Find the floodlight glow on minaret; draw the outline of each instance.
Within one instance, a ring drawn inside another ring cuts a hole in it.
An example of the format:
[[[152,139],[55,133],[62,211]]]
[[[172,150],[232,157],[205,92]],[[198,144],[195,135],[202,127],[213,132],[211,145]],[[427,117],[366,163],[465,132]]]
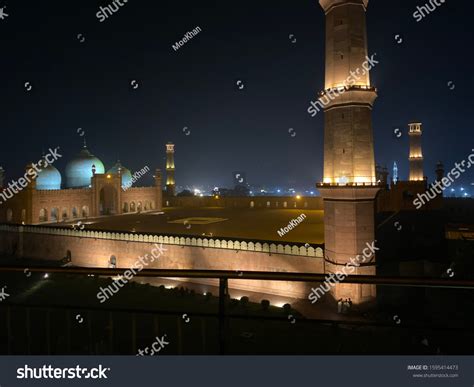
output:
[[[168,195],[173,196],[175,195],[175,179],[174,175],[175,171],[174,156],[174,144],[170,143],[166,143],[166,191]]]
[[[421,142],[422,130],[422,123],[413,122],[409,124],[409,137],[410,143],[409,164],[410,168],[409,179],[411,181],[424,181],[423,162],[423,158]]]
[[[324,105],[325,125],[324,166],[323,183],[338,185],[367,185],[376,184],[376,179],[371,112],[373,104],[377,96],[376,89],[371,86],[369,70],[364,67],[368,57],[366,23],[366,8],[369,0],[320,0],[320,4],[326,13],[325,88],[319,95],[319,102]],[[338,96],[330,99],[331,93],[334,88],[341,90]]]

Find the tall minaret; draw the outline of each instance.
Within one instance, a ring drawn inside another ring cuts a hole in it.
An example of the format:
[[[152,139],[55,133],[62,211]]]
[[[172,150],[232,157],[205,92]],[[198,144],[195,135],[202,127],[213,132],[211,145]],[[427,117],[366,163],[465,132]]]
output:
[[[325,118],[324,141],[324,170],[323,183],[317,185],[324,201],[325,249],[325,272],[330,273],[340,272],[352,259],[356,259],[375,239],[374,212],[376,195],[380,188],[376,182],[372,122],[372,106],[377,96],[375,88],[371,86],[367,63],[368,58],[366,24],[366,10],[369,0],[319,0],[320,4],[326,13],[326,65],[325,90],[320,93],[320,101],[326,97],[324,114]],[[341,284],[335,287],[332,294],[335,299],[350,298],[356,303],[373,300],[376,294],[375,285]],[[375,275],[375,255],[360,261],[361,265],[351,274]],[[340,95],[330,101],[327,97],[336,88]]]
[[[174,157],[174,144],[170,143],[166,143],[166,171],[167,175],[166,182],[166,192],[168,196],[175,196],[175,179],[174,174],[175,170]]]
[[[410,169],[409,176],[410,181],[424,181],[423,164],[423,159],[421,143],[422,128],[422,124],[414,122],[409,124],[409,136],[410,142],[409,165]]]

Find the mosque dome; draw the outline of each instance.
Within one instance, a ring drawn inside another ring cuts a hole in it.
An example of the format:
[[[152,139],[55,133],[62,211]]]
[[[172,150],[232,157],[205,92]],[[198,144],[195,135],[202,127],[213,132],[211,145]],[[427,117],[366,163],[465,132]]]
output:
[[[122,187],[128,187],[132,185],[132,175],[129,169],[128,169],[121,164],[120,160],[118,160],[114,166],[107,171],[107,174],[118,174],[118,169],[121,168],[122,177],[122,181],[121,183]]]
[[[92,170],[92,166],[94,165],[96,169],[96,174],[103,174],[105,170],[103,163],[87,149],[85,143],[83,148],[76,157],[69,162],[66,167],[66,172],[67,188],[82,188],[91,186]]]
[[[57,190],[61,189],[61,182],[62,180],[60,172],[52,165],[48,165],[47,167],[42,169],[38,174],[36,181],[36,190]]]

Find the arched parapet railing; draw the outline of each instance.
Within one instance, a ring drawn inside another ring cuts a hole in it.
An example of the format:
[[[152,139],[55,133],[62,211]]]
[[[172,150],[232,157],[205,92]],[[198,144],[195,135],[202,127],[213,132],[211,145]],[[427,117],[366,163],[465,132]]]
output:
[[[0,232],[17,232],[39,234],[61,235],[68,237],[74,237],[100,239],[119,241],[131,241],[143,243],[158,243],[185,246],[195,246],[207,248],[225,249],[260,252],[275,254],[280,254],[296,256],[303,256],[319,258],[323,258],[324,254],[323,248],[317,245],[311,246],[307,244],[303,245],[300,243],[290,244],[292,243],[283,244],[275,242],[254,241],[242,240],[230,240],[206,237],[204,238],[187,236],[171,235],[142,234],[138,233],[122,233],[111,231],[107,231],[80,229],[49,227],[39,225],[37,226],[23,226],[4,223],[0,225]]]

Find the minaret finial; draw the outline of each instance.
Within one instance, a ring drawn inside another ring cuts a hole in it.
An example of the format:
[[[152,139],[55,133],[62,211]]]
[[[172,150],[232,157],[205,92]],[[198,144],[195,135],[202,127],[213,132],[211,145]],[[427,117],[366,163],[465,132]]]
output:
[[[83,139],[84,143],[83,148],[87,148],[86,138],[84,135],[84,141]]]

